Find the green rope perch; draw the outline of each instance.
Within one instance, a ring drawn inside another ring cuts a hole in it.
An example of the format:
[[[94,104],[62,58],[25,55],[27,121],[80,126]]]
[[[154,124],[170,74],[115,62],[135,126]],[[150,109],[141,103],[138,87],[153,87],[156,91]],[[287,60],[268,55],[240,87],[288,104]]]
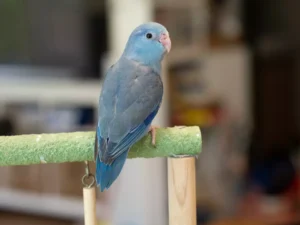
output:
[[[34,164],[53,163],[75,162],[88,160],[93,162],[94,158],[94,152],[95,132],[72,132],[68,133],[42,134],[36,134],[12,136],[4,136],[0,137],[0,166],[30,165]],[[158,128],[156,131],[156,147],[151,145],[151,137],[149,134],[133,146],[129,153],[128,158],[143,158],[166,157],[195,156],[201,152],[201,142],[202,144],[201,133],[199,127],[195,126],[191,127]]]

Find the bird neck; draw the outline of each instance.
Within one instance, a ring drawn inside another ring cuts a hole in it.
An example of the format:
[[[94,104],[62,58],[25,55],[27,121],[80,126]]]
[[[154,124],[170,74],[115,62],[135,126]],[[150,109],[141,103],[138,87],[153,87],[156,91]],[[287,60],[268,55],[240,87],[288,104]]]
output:
[[[149,67],[156,73],[159,75],[160,75],[161,71],[161,60],[152,60],[151,57],[147,58],[148,57],[141,57],[135,54],[124,54],[120,57],[123,57],[129,60],[135,61],[136,62],[142,65]]]

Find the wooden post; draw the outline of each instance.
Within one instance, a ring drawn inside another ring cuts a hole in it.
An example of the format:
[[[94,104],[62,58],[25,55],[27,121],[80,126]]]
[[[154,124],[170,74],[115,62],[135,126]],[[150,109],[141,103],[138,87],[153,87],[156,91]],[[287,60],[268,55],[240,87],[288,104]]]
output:
[[[169,225],[196,225],[196,194],[195,171],[195,157],[187,157],[185,158],[168,158],[168,186],[169,208]]]
[[[83,189],[84,207],[84,215],[85,225],[97,225],[96,208],[96,187],[94,186],[92,187],[84,187]]]

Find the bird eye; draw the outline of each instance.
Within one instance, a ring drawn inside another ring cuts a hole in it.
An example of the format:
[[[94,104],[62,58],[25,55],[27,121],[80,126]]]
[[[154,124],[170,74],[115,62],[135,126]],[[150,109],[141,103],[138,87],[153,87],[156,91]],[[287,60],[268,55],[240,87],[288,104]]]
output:
[[[146,36],[149,40],[150,39],[152,38],[152,34],[151,33],[147,33]]]

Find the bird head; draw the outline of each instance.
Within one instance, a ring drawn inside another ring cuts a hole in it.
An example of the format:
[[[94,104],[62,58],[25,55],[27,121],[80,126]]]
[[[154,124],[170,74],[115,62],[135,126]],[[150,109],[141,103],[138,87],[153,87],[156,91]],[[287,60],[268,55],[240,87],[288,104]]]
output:
[[[167,29],[162,25],[158,23],[152,22],[148,22],[150,23],[145,23],[141,25],[134,29],[129,38],[124,52],[125,57],[139,62],[148,65],[160,63],[164,57],[171,49],[171,41]]]

